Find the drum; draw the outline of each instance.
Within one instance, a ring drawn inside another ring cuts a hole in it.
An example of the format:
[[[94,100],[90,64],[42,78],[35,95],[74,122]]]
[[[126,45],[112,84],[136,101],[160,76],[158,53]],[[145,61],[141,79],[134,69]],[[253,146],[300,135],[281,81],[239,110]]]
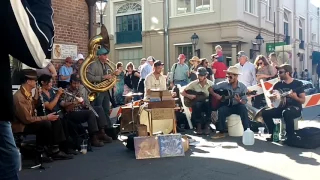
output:
[[[126,107],[121,107],[122,109],[120,120],[120,131],[123,132],[129,132],[136,131],[136,128],[133,123],[132,118],[132,107],[130,106],[124,106]],[[139,124],[139,115],[138,117],[139,111],[139,106],[134,106],[133,110],[133,114],[134,122],[135,124]]]
[[[172,132],[173,130],[173,121],[171,120],[155,120],[151,123],[153,123],[153,133],[156,133],[161,131],[164,134],[168,134]],[[142,104],[144,105],[140,106],[139,113],[139,118],[140,124],[143,124],[147,126],[147,130],[150,134],[150,128],[151,122],[148,120],[151,119],[151,113],[150,113],[146,110],[147,106],[147,104]]]

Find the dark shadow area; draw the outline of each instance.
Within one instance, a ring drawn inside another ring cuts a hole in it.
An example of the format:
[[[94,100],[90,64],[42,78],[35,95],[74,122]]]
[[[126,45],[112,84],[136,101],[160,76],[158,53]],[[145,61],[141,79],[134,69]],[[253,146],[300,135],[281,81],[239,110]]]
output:
[[[317,155],[320,155],[320,148],[314,149],[305,149],[292,147],[285,145],[269,142],[263,140],[257,139],[255,139],[255,144],[251,146],[247,146],[243,145],[242,141],[242,137],[227,137],[219,139],[211,139],[210,136],[201,136],[205,139],[212,142],[217,143],[230,142],[234,142],[248,151],[250,151],[260,153],[269,152],[267,153],[283,154],[285,155],[296,162],[300,164],[304,164],[318,166],[320,165],[316,158],[300,156],[304,152],[311,152]]]
[[[21,171],[20,176],[21,180],[76,180],[105,180],[110,179],[125,180],[129,179],[138,180],[192,180],[196,179],[209,180],[233,180],[246,179],[275,180],[286,180],[287,178],[243,164],[219,159],[195,157],[190,156],[192,151],[187,152],[186,157],[179,157],[143,160],[136,160],[135,157],[134,152],[126,149],[121,142],[114,142],[116,143],[109,144],[102,148],[97,149],[84,155],[77,155],[74,160],[62,161],[58,161],[48,164],[52,167],[44,171],[26,169]]]

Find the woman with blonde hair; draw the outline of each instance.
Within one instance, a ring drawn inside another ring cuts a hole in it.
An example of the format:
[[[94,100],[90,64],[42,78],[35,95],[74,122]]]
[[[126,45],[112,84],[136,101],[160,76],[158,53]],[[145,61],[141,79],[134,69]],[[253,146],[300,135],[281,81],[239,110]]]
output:
[[[257,83],[259,83],[261,78],[264,82],[265,81],[273,77],[274,75],[274,70],[272,66],[270,65],[265,56],[261,55],[258,55],[254,63],[256,69]]]

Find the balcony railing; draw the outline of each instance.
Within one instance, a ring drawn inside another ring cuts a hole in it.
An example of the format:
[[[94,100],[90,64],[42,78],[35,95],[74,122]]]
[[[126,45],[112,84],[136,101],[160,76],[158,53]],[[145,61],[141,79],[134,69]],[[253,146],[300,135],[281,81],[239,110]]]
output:
[[[116,34],[117,44],[134,43],[138,42],[142,42],[142,36],[141,31],[124,31],[122,32],[116,32]]]
[[[290,40],[290,36],[286,36],[285,39],[285,41],[286,45],[290,45],[291,41]]]
[[[305,45],[304,40],[301,40],[300,44],[299,45],[299,49],[305,49]]]

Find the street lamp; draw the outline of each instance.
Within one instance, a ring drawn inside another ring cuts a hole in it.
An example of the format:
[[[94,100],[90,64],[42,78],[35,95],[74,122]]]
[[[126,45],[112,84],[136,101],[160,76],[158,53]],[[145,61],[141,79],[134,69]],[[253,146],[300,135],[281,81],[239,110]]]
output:
[[[255,40],[256,38],[256,42],[260,47],[264,42],[263,38],[260,33],[256,36]]]
[[[99,0],[96,2],[96,6],[97,6],[100,17],[100,26],[102,26],[103,22],[104,11],[107,3],[107,0]]]
[[[199,36],[195,33],[191,36],[191,41],[194,48],[193,53],[194,55],[195,51],[197,51],[196,48],[197,45],[199,40]]]

